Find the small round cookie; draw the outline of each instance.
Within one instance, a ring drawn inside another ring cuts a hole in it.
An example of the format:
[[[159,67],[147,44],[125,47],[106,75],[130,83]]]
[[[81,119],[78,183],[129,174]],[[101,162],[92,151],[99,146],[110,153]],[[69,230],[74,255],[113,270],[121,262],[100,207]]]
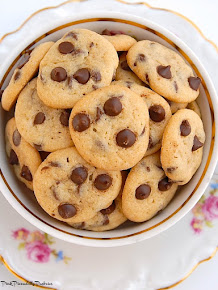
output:
[[[52,152],[61,149],[73,146],[73,142],[70,135],[69,128],[69,121],[70,111],[65,110],[61,109],[54,109],[46,106],[39,98],[37,94],[36,85],[36,79],[33,79],[22,91],[19,96],[16,106],[15,111],[15,118],[18,129],[23,138],[29,143],[33,146],[39,151],[43,151]]]
[[[146,157],[141,160],[136,166],[132,168],[127,178],[124,188],[122,198],[122,206],[124,214],[129,220],[136,222],[141,222],[149,220],[161,210],[164,209],[173,197],[178,187],[178,185],[169,181],[161,167],[160,158],[160,153],[158,152],[154,154]]]
[[[78,229],[84,229],[92,231],[105,231],[113,229],[124,223],[127,219],[124,215],[122,211],[122,194],[126,179],[128,175],[128,171],[121,171],[122,179],[122,183],[119,195],[117,197],[111,204],[110,206],[105,209],[103,209],[96,214],[93,218],[83,222],[79,223],[67,223],[71,226]]]
[[[88,93],[102,87],[109,85],[111,83],[114,74],[118,65],[118,58],[117,53],[112,44],[102,36],[92,31],[84,29],[75,29],[65,34],[60,40],[58,40],[46,55],[40,64],[39,76],[37,83],[37,89],[40,99],[48,106],[55,108],[72,108],[78,100]]]
[[[189,109],[183,109],[178,111],[173,115],[165,129],[162,142],[161,159],[162,166],[166,174],[173,182],[177,182],[179,185],[183,185],[189,182],[189,181],[195,173],[200,165],[202,160],[203,151],[203,147],[205,140],[205,134],[202,121],[198,115],[193,111]]]
[[[147,149],[149,138],[149,118],[148,111],[145,101],[136,94],[127,88],[119,86],[109,86],[96,90],[77,102],[72,111],[69,122],[71,136],[76,147],[79,152],[84,159],[91,164],[96,167],[108,170],[124,170],[132,167],[143,157]]]
[[[4,110],[9,111],[12,107],[16,101],[20,92],[36,73],[39,67],[39,65],[42,59],[54,43],[52,42],[46,42],[41,44],[40,44],[29,54],[30,53],[25,53],[20,60],[20,61],[17,68],[15,69],[10,81],[7,87],[4,91],[2,97],[2,106]]]
[[[160,149],[163,133],[166,126],[172,115],[171,112],[170,107],[167,101],[159,95],[151,90],[147,88],[134,83],[122,81],[112,82],[112,85],[125,86],[131,89],[135,93],[141,96],[147,105],[149,112],[149,141],[148,148],[144,156],[150,155],[156,152]]]
[[[187,109],[191,109],[192,110],[199,115],[200,119],[201,117],[201,112],[199,107],[196,101],[194,101],[192,102],[187,105]]]
[[[115,80],[122,80],[127,81],[134,82],[140,85],[144,85],[142,81],[132,72],[127,63],[126,57],[126,53],[123,53],[119,58],[119,63],[118,67],[116,71],[116,75]]]
[[[6,152],[9,158],[9,162],[13,167],[16,175],[18,179],[24,183],[29,189],[33,190],[33,178],[36,171],[41,163],[41,159],[38,151],[25,141],[21,136],[16,126],[15,119],[11,118],[7,123],[5,130],[6,148]]]
[[[107,208],[118,195],[120,190],[122,181],[121,174],[119,171],[108,171],[97,169],[86,162],[78,153],[74,147],[71,147],[53,152],[42,162],[34,177],[33,186],[35,195],[42,208],[51,216],[59,220],[67,222],[79,223],[92,218],[103,208]]]
[[[119,34],[111,36],[109,35],[104,35],[103,33],[103,37],[109,41],[114,47],[116,51],[128,51],[137,41],[132,37],[128,35],[123,34]]]
[[[185,109],[187,107],[188,103],[178,103],[171,101],[170,101],[166,99],[170,106],[172,114],[176,113],[177,111],[181,109]]]
[[[127,60],[128,64],[138,77],[146,83],[156,92],[171,101],[178,102],[191,102],[197,98],[199,94],[199,87],[201,82],[200,78],[194,76],[192,68],[188,65],[180,55],[174,51],[156,42],[147,40],[143,40],[138,42],[129,49],[127,56]]]
[[[85,221],[81,223],[69,223],[69,225],[73,227],[78,229],[82,229],[99,232],[102,231],[107,231],[116,228],[125,222],[127,219],[124,215],[122,209],[122,198],[120,194],[119,194],[117,198],[114,200],[110,206],[98,212],[92,219]]]

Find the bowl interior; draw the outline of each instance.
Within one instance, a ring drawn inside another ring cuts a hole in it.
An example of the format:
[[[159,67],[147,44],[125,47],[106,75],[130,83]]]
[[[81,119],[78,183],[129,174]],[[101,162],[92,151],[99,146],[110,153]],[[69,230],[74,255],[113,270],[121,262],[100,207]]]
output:
[[[161,212],[149,221],[142,223],[136,223],[128,222],[118,228],[111,231],[99,233],[95,232],[74,229],[65,224],[54,219],[44,212],[35,199],[34,194],[30,191],[20,182],[16,178],[13,172],[13,170],[8,163],[5,151],[4,131],[6,122],[13,115],[10,113],[6,113],[1,109],[1,123],[0,128],[1,136],[0,140],[1,144],[0,159],[2,173],[14,194],[19,202],[33,215],[51,227],[70,235],[76,235],[94,238],[112,238],[121,237],[134,234],[143,231],[148,231],[162,224],[180,210],[189,199],[196,189],[196,185],[201,177],[208,159],[210,149],[212,133],[212,122],[210,109],[204,87],[201,84],[200,91],[200,95],[198,99],[198,104],[201,110],[204,126],[206,133],[206,142],[204,148],[204,155],[202,163],[196,174],[188,184],[180,188],[171,203]],[[179,48],[171,44],[154,31],[150,29],[146,29],[137,25],[124,23],[120,21],[102,21],[92,20],[94,21],[75,24],[58,28],[44,36],[40,41],[36,41],[35,45],[45,41],[58,40],[65,33],[72,28],[86,28],[100,33],[103,29],[121,30],[128,34],[137,38],[138,40],[147,39],[156,41],[178,52],[182,52]],[[4,83],[3,88],[7,85],[13,71],[13,66]]]

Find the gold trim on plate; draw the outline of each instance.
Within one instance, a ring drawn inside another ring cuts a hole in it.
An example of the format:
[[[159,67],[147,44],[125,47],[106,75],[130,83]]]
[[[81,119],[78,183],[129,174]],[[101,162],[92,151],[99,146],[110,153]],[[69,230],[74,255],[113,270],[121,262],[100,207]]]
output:
[[[152,31],[148,28],[142,25],[128,21],[117,19],[86,19],[86,21],[83,20],[70,23],[57,28],[44,35],[34,42],[34,43],[38,41],[47,35],[56,31],[63,28],[74,24],[103,20],[111,20],[113,21],[131,24],[149,30],[154,33],[161,37],[176,48],[189,62],[195,70],[198,76],[202,78],[202,84],[205,90],[210,107],[212,120],[212,135],[211,146],[207,162],[205,168],[199,181],[194,190],[190,195],[186,201],[170,216],[158,224],[146,230],[130,235],[122,237],[118,237],[114,239],[129,237],[147,231],[159,225],[167,220],[179,211],[187,202],[192,196],[199,186],[205,174],[210,162],[214,145],[215,128],[213,108],[209,93],[205,83],[201,75],[197,69],[185,53],[179,48],[173,44],[171,40],[168,39],[164,36],[156,31]],[[217,45],[212,41],[206,38],[202,32],[199,28],[195,23],[185,16],[177,12],[170,10],[162,8],[153,7],[149,4],[144,2],[132,3],[127,2],[122,0],[114,0],[123,4],[134,5],[146,5],[149,9],[165,11],[176,15],[182,18],[191,24],[200,34],[203,38],[213,46],[218,51]],[[31,15],[15,30],[5,34],[0,39],[0,44],[4,38],[15,33],[21,29],[32,17],[41,12],[46,10],[53,9],[60,7],[68,3],[75,2],[82,2],[88,0],[68,0],[56,6],[54,6],[43,8],[35,12]],[[164,288],[159,288],[158,290],[170,289],[184,281],[200,264],[209,260],[213,258],[218,250],[218,246],[210,257],[199,262],[188,272],[186,276],[177,282],[171,285]],[[2,262],[10,272],[20,279],[26,282],[30,282],[25,279],[12,270],[11,268],[1,255],[0,259]],[[0,169],[0,173],[6,185],[13,195],[21,205],[36,217],[30,210],[25,207],[12,190],[6,180]],[[8,70],[5,75],[7,75],[14,64],[20,56],[18,56]],[[41,286],[33,285],[40,288],[49,289],[53,289]],[[4,75],[0,87],[2,85],[6,77]],[[89,237],[84,237],[77,235],[74,236],[85,238],[94,239]],[[72,234],[67,232],[62,230],[65,233]],[[37,217],[41,222],[42,220]],[[56,229],[58,228],[51,226]],[[27,47],[30,47],[33,43],[32,44]],[[100,237],[96,239],[101,239]]]
[[[215,126],[213,105],[211,100],[210,95],[205,82],[202,76],[196,67],[191,60],[179,47],[175,45],[172,41],[162,34],[141,24],[130,21],[114,18],[92,18],[90,19],[84,19],[76,21],[71,22],[60,26],[53,29],[44,34],[31,43],[28,47],[24,49],[13,62],[11,66],[8,69],[1,81],[0,86],[0,90],[3,84],[3,83],[11,69],[16,62],[22,54],[34,44],[35,44],[40,40],[53,33],[62,29],[76,24],[93,22],[98,21],[111,21],[128,24],[134,26],[147,30],[153,33],[166,41],[177,49],[189,63],[191,67],[195,70],[196,74],[200,77],[202,81],[202,85],[204,88],[210,108],[211,117],[212,121],[212,132],[210,148],[207,161],[205,167],[199,180],[193,191],[191,192],[189,196],[179,208],[166,218],[158,223],[146,229],[132,234],[110,238],[103,238],[91,237],[83,236],[68,232],[58,228],[44,221],[27,208],[17,196],[13,191],[6,179],[1,169],[0,170],[0,174],[4,182],[9,190],[19,203],[30,213],[36,218],[42,222],[57,230],[66,234],[81,238],[87,239],[100,240],[111,240],[127,238],[138,235],[153,229],[167,221],[184,207],[194,194],[200,185],[205,175],[209,165],[212,155],[214,147],[215,135]]]
[[[6,261],[3,257],[3,256],[0,255],[0,260],[5,267],[16,277],[20,279],[22,281],[32,286],[42,289],[53,290],[58,290],[55,288],[51,288],[39,285],[36,284],[32,282],[27,280],[13,270]]]

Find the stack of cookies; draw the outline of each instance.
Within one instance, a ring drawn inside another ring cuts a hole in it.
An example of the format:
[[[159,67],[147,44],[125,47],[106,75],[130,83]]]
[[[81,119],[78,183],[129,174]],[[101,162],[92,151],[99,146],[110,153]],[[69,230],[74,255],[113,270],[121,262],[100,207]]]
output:
[[[87,29],[73,29],[56,42],[48,42],[38,45],[35,49],[24,54],[13,74],[9,84],[2,94],[2,106],[7,112],[15,105],[14,117],[8,121],[5,132],[7,155],[18,179],[33,191],[40,206],[51,216],[76,228],[97,231],[104,231],[116,228],[128,219],[134,222],[143,222],[150,219],[166,206],[171,201],[179,186],[188,183],[201,164],[205,139],[205,134],[199,108],[195,100],[199,94],[200,79],[195,76],[190,66],[174,51],[156,42],[147,40],[138,41],[122,32],[104,30],[101,35]]]

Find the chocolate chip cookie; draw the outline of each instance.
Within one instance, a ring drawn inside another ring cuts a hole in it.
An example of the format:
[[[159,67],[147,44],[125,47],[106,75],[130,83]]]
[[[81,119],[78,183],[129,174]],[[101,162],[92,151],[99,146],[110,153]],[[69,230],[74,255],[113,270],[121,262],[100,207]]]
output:
[[[172,114],[176,113],[177,111],[181,109],[185,109],[187,107],[188,103],[178,103],[171,101],[170,101],[166,99],[168,102],[170,106]]]
[[[178,111],[173,115],[165,129],[163,136],[161,154],[161,160],[162,166],[167,176],[174,182],[176,182],[181,185],[188,183],[197,170],[201,163],[202,159],[203,151],[203,147],[205,140],[205,134],[202,121],[198,115],[194,111],[187,109],[183,109]]]
[[[170,107],[167,101],[159,95],[151,90],[147,88],[134,83],[122,81],[112,82],[112,85],[125,86],[129,88],[135,93],[142,97],[146,104],[148,108],[149,112],[149,141],[148,148],[144,156],[150,155],[156,152],[160,149],[163,133],[166,126],[172,115],[171,112]]]
[[[141,222],[149,220],[161,210],[164,209],[173,197],[179,185],[171,182],[165,174],[161,167],[160,158],[160,153],[158,152],[154,154],[146,157],[141,160],[136,166],[132,168],[127,178],[124,188],[122,198],[122,206],[124,214],[129,220],[136,222]]]
[[[35,175],[33,185],[36,198],[43,209],[51,216],[59,220],[67,222],[79,223],[92,218],[103,208],[107,208],[118,195],[120,190],[122,181],[121,174],[119,171],[109,171],[97,169],[86,162],[78,153],[74,147],[69,147],[71,148],[62,149],[52,153],[42,162]]]
[[[115,80],[122,80],[132,82],[134,82],[140,85],[143,85],[143,83],[130,68],[127,63],[126,57],[126,53],[123,53],[119,58],[119,63],[118,67],[116,71],[116,75]]]
[[[178,53],[156,42],[147,40],[143,40],[138,42],[129,49],[127,56],[127,60],[128,64],[138,77],[152,88],[156,92],[171,101],[184,103],[193,101],[199,96],[199,87],[201,82],[200,78],[195,76],[192,69]]]
[[[46,106],[39,98],[37,94],[36,85],[36,79],[33,79],[21,92],[16,105],[15,112],[15,118],[18,129],[23,138],[29,143],[33,146],[39,151],[43,151],[52,152],[56,150],[73,146],[73,142],[70,135],[69,128],[69,122],[70,110],[56,109],[51,108]]]
[[[17,100],[18,96],[21,91],[30,80],[31,80],[38,70],[40,62],[47,52],[51,47],[54,43],[52,42],[46,42],[37,46],[32,52],[28,52],[22,55],[18,64],[17,68],[15,69],[11,79],[8,86],[7,87],[4,91],[2,97],[2,106],[4,110],[9,111]]]
[[[142,98],[127,88],[119,86],[108,86],[91,93],[79,101],[77,103],[72,110],[69,123],[71,136],[76,147],[79,152],[84,159],[91,164],[96,167],[109,170],[123,170],[133,167],[143,157],[147,149],[149,138],[149,119],[148,110],[146,104]]]
[[[109,41],[114,47],[116,51],[128,51],[137,41],[132,37],[128,35],[122,34],[112,35],[104,35],[103,33],[103,37]]]
[[[38,94],[41,100],[48,106],[55,108],[72,108],[78,100],[85,96],[88,93],[99,88],[110,84],[118,64],[118,58],[117,53],[112,44],[102,36],[92,31],[84,29],[74,29],[66,34],[54,44],[42,61],[40,65],[39,75],[37,85]]]
[[[192,110],[199,115],[200,119],[201,117],[201,112],[199,107],[196,101],[194,101],[192,102],[187,105],[187,109],[191,109]]]
[[[38,151],[25,141],[21,136],[17,128],[14,117],[7,122],[5,132],[6,148],[6,152],[8,156],[10,165],[13,165],[13,168],[18,179],[24,183],[29,189],[33,190],[33,177],[41,162],[41,159]]]

